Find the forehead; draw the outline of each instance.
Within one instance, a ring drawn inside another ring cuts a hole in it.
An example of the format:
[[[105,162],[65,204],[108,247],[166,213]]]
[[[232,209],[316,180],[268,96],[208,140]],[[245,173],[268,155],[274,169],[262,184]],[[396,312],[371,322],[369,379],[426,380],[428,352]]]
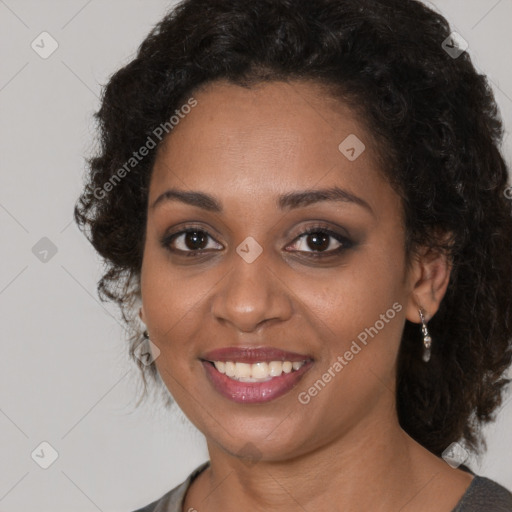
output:
[[[377,193],[383,184],[374,146],[362,123],[347,105],[328,94],[325,87],[311,82],[270,82],[247,88],[224,82],[214,82],[192,94],[198,104],[175,127],[159,149],[153,172],[150,190],[150,201],[166,187],[211,191],[215,191],[227,200],[231,196],[249,201],[259,200],[282,191],[338,185]]]

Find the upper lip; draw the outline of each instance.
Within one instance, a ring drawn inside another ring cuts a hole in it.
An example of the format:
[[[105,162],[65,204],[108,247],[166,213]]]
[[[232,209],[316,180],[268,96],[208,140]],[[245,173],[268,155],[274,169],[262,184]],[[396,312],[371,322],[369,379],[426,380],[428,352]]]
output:
[[[313,360],[310,356],[293,352],[286,351],[271,347],[224,347],[226,348],[215,349],[203,355],[201,359],[212,362],[216,361],[227,362],[235,362],[254,363],[259,362],[282,361],[298,362],[302,361]]]

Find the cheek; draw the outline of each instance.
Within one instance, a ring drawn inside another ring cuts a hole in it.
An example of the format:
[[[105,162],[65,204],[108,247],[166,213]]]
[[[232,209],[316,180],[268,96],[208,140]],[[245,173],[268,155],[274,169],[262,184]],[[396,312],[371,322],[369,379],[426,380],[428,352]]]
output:
[[[142,302],[144,307],[146,323],[152,342],[156,344],[161,352],[156,362],[157,368],[163,365],[166,367],[174,362],[187,360],[183,358],[170,357],[171,353],[175,355],[181,350],[185,349],[187,345],[176,343],[176,340],[183,339],[184,331],[191,326],[190,317],[194,312],[201,300],[201,290],[193,286],[180,276],[179,270],[173,269],[159,248],[155,249],[146,246],[141,273],[141,288]]]
[[[321,331],[317,331],[321,340],[320,358],[316,370],[297,390],[303,403],[308,402],[311,411],[318,411],[318,416],[329,417],[335,431],[340,424],[349,424],[355,418],[368,413],[385,394],[392,400],[393,395],[395,363],[404,323],[404,294],[402,286],[403,269],[399,254],[386,257],[373,251],[362,252],[356,256],[358,262],[340,269],[332,274],[331,278],[322,285],[315,285],[313,280],[306,286],[297,290],[310,324],[315,323]],[[315,418],[309,417],[304,421],[316,423]]]
[[[170,259],[164,249],[148,243],[145,248],[141,274],[141,292],[148,325],[152,325],[154,335],[161,335],[177,327],[180,319],[193,310],[201,301],[204,291],[201,287],[193,286],[194,277],[189,273],[187,278],[182,270],[171,264]]]
[[[376,400],[394,386],[394,368],[404,323],[403,261],[397,246],[378,251],[376,246],[384,247],[383,242],[372,247],[364,247],[353,255],[352,260],[332,273],[331,277],[320,285],[312,280],[296,292],[304,305],[310,323],[316,323],[321,340],[321,357],[317,370],[299,390],[309,395],[308,388],[314,394],[326,384],[326,392],[322,391],[314,400],[319,399],[313,407],[321,408],[337,403],[341,409],[347,411],[347,418],[361,408],[372,407]]]
[[[372,246],[364,246],[353,252],[345,264],[329,271],[325,276],[293,278],[295,283],[293,290],[304,306],[305,311],[309,312],[312,319],[316,318],[330,337],[338,337],[340,342],[350,340],[379,320],[381,315],[392,309],[387,316],[395,318],[396,310],[392,310],[393,304],[398,303],[403,306],[404,294],[404,261],[403,256],[396,246],[392,245],[378,251],[378,246],[383,244],[372,243]]]

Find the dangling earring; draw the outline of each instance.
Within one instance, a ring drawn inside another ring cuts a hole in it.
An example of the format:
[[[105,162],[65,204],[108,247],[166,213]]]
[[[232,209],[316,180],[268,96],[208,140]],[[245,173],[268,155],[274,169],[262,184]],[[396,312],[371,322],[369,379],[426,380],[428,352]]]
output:
[[[432,340],[428,331],[426,322],[423,313],[423,309],[420,307],[419,312],[420,318],[422,323],[423,343],[424,346],[422,358],[424,362],[429,362],[431,355],[431,346]]]

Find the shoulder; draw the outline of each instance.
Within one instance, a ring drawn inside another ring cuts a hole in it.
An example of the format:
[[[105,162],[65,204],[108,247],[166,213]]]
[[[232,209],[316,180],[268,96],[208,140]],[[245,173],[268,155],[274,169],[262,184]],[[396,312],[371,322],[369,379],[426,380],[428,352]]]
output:
[[[184,497],[192,481],[205,469],[209,466],[209,461],[207,461],[193,471],[186,480],[156,500],[142,508],[138,509],[133,512],[181,512]]]
[[[457,505],[453,512],[512,512],[512,493],[507,489],[493,480],[476,474],[473,480],[465,493]]]

